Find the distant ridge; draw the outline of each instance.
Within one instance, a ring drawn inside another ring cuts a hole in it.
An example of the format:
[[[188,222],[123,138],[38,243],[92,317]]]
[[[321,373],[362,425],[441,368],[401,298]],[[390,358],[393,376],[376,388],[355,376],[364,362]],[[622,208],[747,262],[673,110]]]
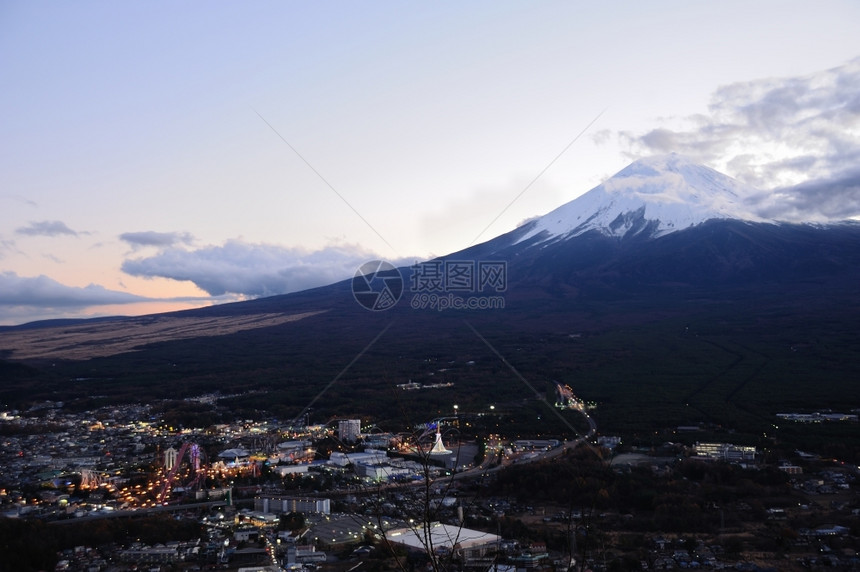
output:
[[[8,326],[0,326],[0,332],[56,327],[71,326],[86,324],[95,324],[101,322],[109,322],[128,319],[130,316],[108,316],[104,317],[84,318],[64,318],[39,320],[18,325]]]

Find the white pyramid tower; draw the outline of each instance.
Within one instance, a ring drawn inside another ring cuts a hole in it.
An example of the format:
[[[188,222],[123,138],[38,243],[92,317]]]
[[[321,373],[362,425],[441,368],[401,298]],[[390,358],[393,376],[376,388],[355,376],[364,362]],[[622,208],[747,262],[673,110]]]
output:
[[[435,435],[435,441],[433,446],[430,451],[430,455],[441,454],[449,454],[453,452],[445,448],[443,443],[441,434],[437,425],[437,431]]]

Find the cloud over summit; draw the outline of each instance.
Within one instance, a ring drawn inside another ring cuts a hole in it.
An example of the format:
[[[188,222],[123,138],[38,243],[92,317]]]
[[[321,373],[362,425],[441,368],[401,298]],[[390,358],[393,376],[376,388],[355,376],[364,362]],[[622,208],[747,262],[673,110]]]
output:
[[[730,84],[715,90],[707,113],[681,118],[681,128],[659,127],[643,134],[621,132],[621,139],[629,143],[631,155],[660,154],[676,151],[721,170],[755,187],[774,191],[749,199],[761,202],[759,210],[763,216],[802,221],[823,221],[860,215],[860,191],[857,166],[860,159],[860,58],[856,58],[840,66],[805,76],[766,79]]]

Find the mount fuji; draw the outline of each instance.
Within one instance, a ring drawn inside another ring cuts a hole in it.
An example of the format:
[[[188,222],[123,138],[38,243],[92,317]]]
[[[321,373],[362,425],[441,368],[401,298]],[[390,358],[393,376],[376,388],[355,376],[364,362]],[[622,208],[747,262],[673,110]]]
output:
[[[676,153],[636,161],[600,185],[568,203],[497,238],[442,258],[498,258],[508,262],[512,284],[538,284],[547,289],[570,296],[597,295],[634,295],[643,291],[677,294],[685,287],[755,289],[760,286],[838,283],[846,287],[860,276],[860,224],[848,221],[824,225],[787,223],[769,219],[756,214],[748,202],[758,191],[712,169],[694,163]]]
[[[758,217],[745,200],[755,191],[732,179],[674,154],[635,162],[591,191],[543,216],[484,243],[441,257],[437,261],[504,262],[507,288],[473,295],[503,297],[505,307],[487,311],[422,309],[411,284],[412,269],[404,266],[402,297],[385,311],[369,311],[357,302],[352,279],[301,292],[175,313],[68,324],[36,324],[0,330],[0,397],[7,404],[29,398],[81,400],[81,396],[117,395],[137,402],[155,396],[197,395],[214,391],[243,395],[235,405],[243,410],[262,407],[293,416],[310,402],[323,412],[390,416],[402,406],[426,414],[456,402],[477,404],[487,396],[498,403],[523,401],[522,379],[498,364],[500,355],[527,379],[575,381],[577,390],[612,403],[600,422],[610,429],[640,418],[644,402],[668,420],[697,422],[688,405],[701,397],[696,415],[719,420],[747,419],[748,426],[760,430],[761,416],[748,414],[799,403],[806,407],[833,407],[844,403],[860,372],[855,331],[860,318],[860,223],[791,224]],[[449,392],[396,393],[397,408],[389,400],[395,384],[410,379],[454,383]]]
[[[544,240],[575,237],[593,230],[605,235],[622,238],[641,234],[653,238],[697,225],[711,219],[734,219],[755,222],[772,222],[755,215],[743,202],[743,197],[752,195],[756,191],[725,175],[706,167],[695,164],[676,153],[637,161],[582,196],[529,223],[529,230],[518,240],[523,241],[539,236]]]

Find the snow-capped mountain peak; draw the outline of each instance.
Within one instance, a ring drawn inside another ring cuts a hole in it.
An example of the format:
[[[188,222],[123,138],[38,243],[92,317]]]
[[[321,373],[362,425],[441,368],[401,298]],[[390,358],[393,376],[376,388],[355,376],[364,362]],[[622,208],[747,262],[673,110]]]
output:
[[[622,237],[643,234],[650,237],[656,237],[697,225],[709,219],[737,219],[755,222],[771,222],[756,215],[743,204],[743,197],[753,194],[755,190],[732,178],[706,167],[693,163],[681,155],[672,154],[638,160],[583,195],[528,224],[530,228],[518,241],[539,236],[545,240],[575,236],[594,230],[608,236]]]

